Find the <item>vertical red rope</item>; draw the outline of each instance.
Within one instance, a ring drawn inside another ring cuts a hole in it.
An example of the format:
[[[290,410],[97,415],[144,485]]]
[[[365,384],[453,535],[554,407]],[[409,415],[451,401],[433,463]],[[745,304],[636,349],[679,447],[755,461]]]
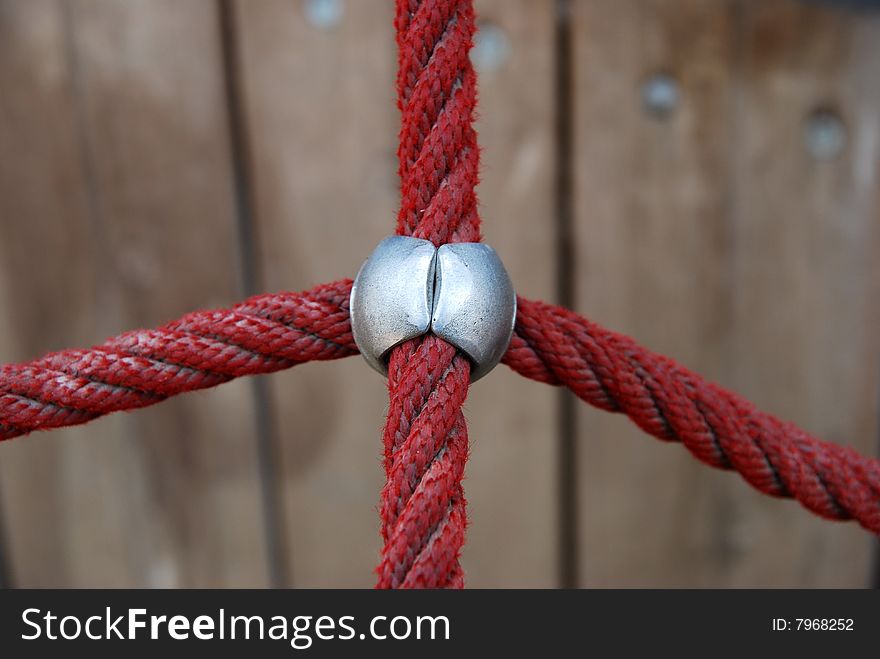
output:
[[[462,588],[463,576],[459,560],[466,524],[465,501],[461,484],[468,452],[467,426],[462,411],[470,379],[470,362],[452,346],[432,335],[407,342],[393,350],[389,364],[389,411],[384,432],[386,484],[381,493],[382,536],[385,542],[378,570],[378,588]],[[402,195],[396,233],[428,239],[438,246],[448,242],[479,242],[480,226],[475,189],[478,179],[479,152],[473,123],[476,100],[476,77],[468,56],[475,28],[472,0],[397,0],[395,24],[399,52],[398,105],[402,115],[398,156]]]

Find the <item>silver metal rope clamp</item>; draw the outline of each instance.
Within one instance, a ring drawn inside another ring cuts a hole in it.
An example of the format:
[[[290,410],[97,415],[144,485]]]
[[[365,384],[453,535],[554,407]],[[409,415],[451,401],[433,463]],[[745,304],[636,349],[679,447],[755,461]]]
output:
[[[350,303],[352,331],[356,344],[367,362],[380,373],[387,375],[387,358],[392,348],[405,341],[431,332],[458,348],[472,361],[471,382],[476,381],[494,368],[506,352],[512,335],[516,313],[516,295],[509,277],[496,252],[483,243],[459,243],[443,245],[438,250],[430,241],[404,236],[392,236],[382,241],[361,267],[352,288]]]

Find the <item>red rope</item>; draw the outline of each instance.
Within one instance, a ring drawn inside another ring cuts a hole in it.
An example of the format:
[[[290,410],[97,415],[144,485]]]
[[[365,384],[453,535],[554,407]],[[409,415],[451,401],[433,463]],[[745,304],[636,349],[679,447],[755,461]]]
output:
[[[525,377],[549,384],[566,386],[587,403],[607,411],[624,413],[649,434],[666,441],[680,441],[699,459],[716,468],[736,470],[748,482],[767,495],[796,498],[810,511],[830,519],[856,519],[865,529],[880,535],[880,460],[861,456],[850,448],[817,439],[802,430],[761,411],[740,396],[706,381],[682,366],[561,307],[519,298],[516,329],[503,363]],[[307,361],[333,359],[357,353],[350,330],[348,304],[351,280],[345,280],[300,293],[256,296],[228,310],[195,313],[155,330],[127,333],[90,350],[66,350],[26,364],[0,366],[0,438],[7,439],[34,431],[82,423],[111,412],[144,407],[179,393],[210,387],[239,376],[273,372]],[[435,416],[455,403],[463,385],[449,383],[440,390],[425,375],[434,369],[405,369],[398,366],[390,371],[408,375],[398,379],[402,393],[416,392],[416,408],[405,408],[408,396],[393,397],[390,417],[411,418],[433,390],[438,401],[427,418],[419,414],[420,433],[426,433]],[[454,450],[436,458],[417,495],[427,497],[460,472],[447,468]],[[421,342],[423,362],[448,361],[434,340]],[[410,569],[410,583],[420,580],[428,555]],[[415,341],[410,341],[396,359],[414,361]],[[463,427],[453,426],[450,433],[457,449],[462,442]],[[412,436],[411,427],[401,424],[401,435]],[[429,554],[449,545],[433,542]],[[420,455],[406,457],[419,465]],[[455,520],[443,528],[459,528]]]
[[[0,439],[7,439],[34,431],[83,423],[108,413],[148,406],[176,394],[214,386],[236,377],[277,371],[306,361],[334,359],[358,353],[350,331],[348,304],[351,282],[346,280],[316,287],[304,293],[256,296],[228,310],[195,312],[155,330],[144,330],[125,333],[89,350],[67,350],[50,354],[32,363],[0,366]]]
[[[662,440],[681,442],[700,460],[716,468],[736,470],[744,479],[763,493],[779,497],[793,497],[812,512],[830,519],[855,519],[866,529],[880,535],[880,460],[864,457],[849,448],[819,440],[793,425],[761,411],[740,396],[707,381],[672,360],[648,351],[627,337],[605,329],[561,307],[519,298],[516,331],[503,362],[524,376],[550,384],[567,386],[581,399],[603,410],[624,413],[646,432]]]
[[[583,400],[604,410],[623,413],[658,439],[682,442],[699,460],[718,468],[735,470],[757,489],[774,496],[795,498],[812,512],[831,519],[855,519],[867,530],[880,534],[880,461],[818,439],[759,410],[739,396],[707,382],[685,368],[567,310],[519,298],[515,334],[503,362],[522,375],[546,383],[568,387]],[[0,440],[39,430],[82,423],[111,412],[147,406],[179,393],[213,386],[239,376],[273,372],[305,361],[342,358],[357,352],[350,330],[348,303],[351,281],[343,280],[300,293],[256,296],[228,310],[193,313],[158,329],[126,333],[92,349],[59,351],[27,364],[0,366]],[[470,363],[450,345],[432,335],[402,344],[392,352],[389,365],[389,412],[384,434],[386,482],[381,501],[382,532],[385,542],[378,571],[378,587],[462,587],[463,576],[459,560],[467,520],[461,483],[468,450],[467,429],[461,408],[468,391]],[[398,0],[396,22],[399,51],[398,93],[402,118],[399,156],[402,187],[398,233],[431,239],[434,243],[480,240],[476,196],[478,153],[472,122],[476,97],[475,76],[467,57],[475,25],[470,0]]]
[[[467,425],[461,409],[467,395],[471,365],[461,353],[438,337],[428,336],[413,340],[393,350],[389,362],[389,411],[383,436],[386,478],[380,508],[384,545],[379,566],[377,588],[419,587],[436,588],[463,586],[463,577],[459,559],[467,521],[461,481],[468,453]],[[398,157],[402,196],[396,233],[428,239],[438,246],[447,242],[479,242],[480,226],[475,189],[478,177],[479,155],[473,123],[476,100],[476,77],[468,56],[474,31],[474,15],[470,0],[398,0],[395,23],[399,53],[397,86],[401,123]]]

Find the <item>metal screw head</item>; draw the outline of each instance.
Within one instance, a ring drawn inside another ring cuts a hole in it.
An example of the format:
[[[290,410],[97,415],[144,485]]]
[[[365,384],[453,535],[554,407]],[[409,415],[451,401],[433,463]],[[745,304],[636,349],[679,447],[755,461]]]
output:
[[[641,94],[643,105],[647,112],[655,117],[664,118],[671,114],[679,104],[680,98],[680,92],[678,82],[670,75],[663,73],[659,73],[651,76],[644,81],[641,87]]]
[[[343,0],[305,0],[304,9],[307,20],[315,27],[323,29],[329,29],[338,25],[344,12],[344,7]]]
[[[475,38],[474,45],[470,55],[474,65],[480,72],[487,73],[499,70],[509,58],[510,43],[506,33],[501,27],[491,23],[481,23]]]
[[[827,160],[838,156],[845,148],[847,141],[847,133],[846,128],[839,116],[831,110],[821,109],[813,112],[807,119],[804,132],[804,139],[807,150],[815,158],[821,160]]]

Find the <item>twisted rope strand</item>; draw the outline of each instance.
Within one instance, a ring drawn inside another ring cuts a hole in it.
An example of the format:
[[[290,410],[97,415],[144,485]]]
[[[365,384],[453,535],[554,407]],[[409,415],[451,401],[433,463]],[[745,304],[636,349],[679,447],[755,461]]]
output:
[[[316,287],[307,292],[255,296],[227,310],[194,312],[154,330],[130,331],[91,349],[58,351],[28,364],[15,364],[0,366],[0,439],[7,439],[34,431],[83,423],[111,412],[149,406],[175,394],[211,387],[240,376],[274,372],[306,361],[335,359],[358,353],[351,334],[348,309],[350,279]]]
[[[640,427],[661,440],[682,442],[699,460],[717,468],[735,470],[757,489],[770,496],[795,498],[811,511],[828,519],[854,519],[869,531],[880,534],[880,460],[862,456],[850,448],[817,439],[796,426],[761,411],[743,397],[704,380],[682,366],[561,307],[519,298],[516,329],[503,363],[526,378],[571,389],[582,400],[601,409],[626,414]],[[358,353],[350,331],[348,308],[351,280],[342,280],[298,294],[263,295],[249,299],[226,312],[195,313],[157,330],[127,333],[89,350],[70,350],[54,353],[32,362],[0,366],[0,438],[7,439],[34,431],[82,423],[104,414],[147,406],[177,394],[213,386],[239,376],[269,372],[314,359],[334,359]],[[444,533],[459,533],[464,529],[463,506],[454,513],[436,507],[437,499],[429,497],[451,474],[454,484],[466,456],[466,426],[455,417],[450,427],[447,416],[462,398],[469,363],[435,336],[407,342],[392,355],[389,418],[384,435],[386,471],[397,470],[383,494],[383,516],[398,519],[407,514],[406,497],[427,496],[424,518],[414,535],[425,538],[418,555]],[[205,353],[196,338],[165,327],[194,327],[198,318],[206,342],[225,330],[214,326],[215,319],[237,318],[239,313],[247,316],[235,341],[248,349],[221,348],[220,354]],[[268,335],[288,336],[259,345],[252,342],[264,333],[252,324],[268,319],[276,323]],[[437,415],[454,446],[448,451],[428,429]],[[413,454],[423,443],[441,447],[428,462],[423,479],[416,478],[427,457]],[[379,571],[406,582],[405,570],[384,559]],[[411,571],[428,559],[413,555],[398,563]],[[413,503],[409,510],[423,510]]]
[[[381,494],[381,531],[384,542],[378,572],[377,588],[463,587],[463,575],[459,561],[467,520],[461,483],[468,454],[467,426],[461,409],[468,392],[471,363],[453,347],[436,336],[424,336],[394,348],[389,359],[389,411],[383,436],[386,482]],[[473,125],[477,81],[468,56],[475,28],[471,0],[398,0],[395,22],[399,52],[398,95],[401,118],[400,143],[398,153],[402,193],[396,233],[428,239],[438,246],[448,242],[478,242],[480,237],[475,188],[478,178],[479,154]]]
[[[646,432],[662,440],[681,442],[696,458],[716,468],[735,470],[755,488],[770,496],[795,498],[810,511],[829,519],[856,519],[865,529],[880,535],[880,460],[863,457],[850,448],[818,440],[797,427],[761,411],[739,395],[708,382],[672,360],[646,350],[627,337],[611,332],[561,307],[519,298],[515,335],[503,362],[526,377],[550,384],[566,386],[581,399],[604,410],[624,413]]]

